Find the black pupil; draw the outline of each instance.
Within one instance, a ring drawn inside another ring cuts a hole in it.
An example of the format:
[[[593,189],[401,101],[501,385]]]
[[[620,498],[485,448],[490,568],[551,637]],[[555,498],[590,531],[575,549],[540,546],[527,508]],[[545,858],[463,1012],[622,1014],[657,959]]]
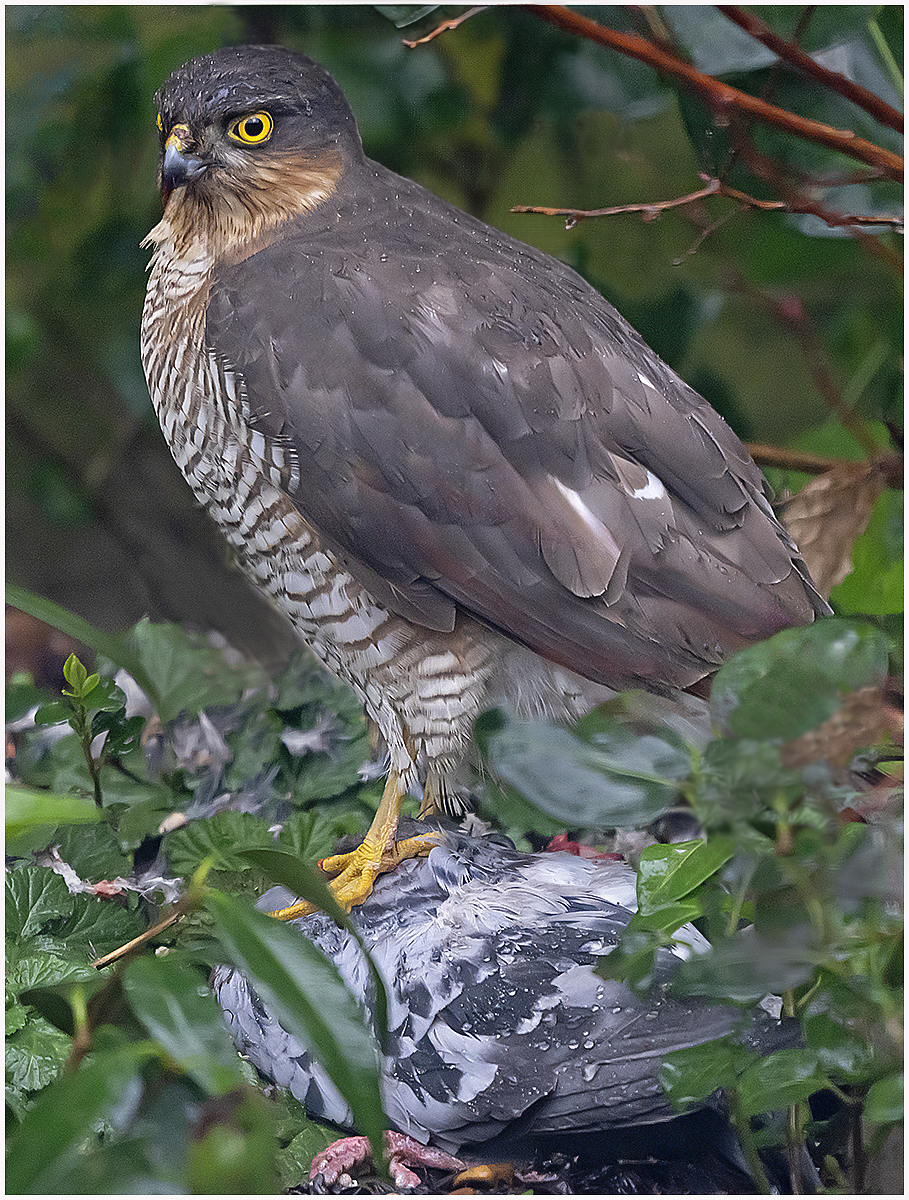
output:
[[[253,138],[258,137],[264,132],[264,122],[258,117],[250,117],[245,122],[245,132],[247,136]]]

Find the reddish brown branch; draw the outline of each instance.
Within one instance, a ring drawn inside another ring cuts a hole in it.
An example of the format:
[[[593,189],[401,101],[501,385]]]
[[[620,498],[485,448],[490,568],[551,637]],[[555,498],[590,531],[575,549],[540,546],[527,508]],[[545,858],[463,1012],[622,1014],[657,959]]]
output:
[[[902,227],[904,219],[898,216],[833,213],[806,199],[802,202],[787,200],[763,200],[736,189],[715,178],[710,178],[704,187],[683,196],[661,201],[644,202],[591,210],[522,205],[514,206],[511,211],[518,214],[533,214],[564,217],[575,223],[584,219],[610,216],[627,213],[641,213],[645,221],[656,220],[663,211],[692,204],[714,195],[721,195],[748,207],[764,210],[780,210],[792,213],[819,215],[830,227],[843,227],[859,225]]]
[[[474,7],[455,18],[444,21],[426,35],[415,40],[403,39],[404,45],[412,49],[431,41],[444,32],[456,29],[467,20],[485,10],[486,5]]]
[[[528,10],[560,28],[616,50],[644,62],[656,70],[679,81],[699,94],[719,118],[727,121],[733,112],[739,112],[798,137],[820,144],[877,168],[884,176],[901,181],[903,176],[903,161],[900,156],[859,137],[849,130],[840,130],[779,108],[719,81],[697,70],[674,54],[637,36],[609,29],[566,7],[555,5],[527,5]]]
[[[762,466],[767,466],[817,475],[841,466],[844,460],[781,447],[749,442],[746,447],[755,462]],[[904,460],[901,453],[886,453],[870,459],[879,471],[890,488],[902,490],[904,486]]]
[[[737,6],[717,5],[720,12],[790,65],[861,107],[882,124],[887,125],[902,134],[904,126],[903,115],[876,95],[841,74],[823,67],[797,46],[778,35],[758,17]]]

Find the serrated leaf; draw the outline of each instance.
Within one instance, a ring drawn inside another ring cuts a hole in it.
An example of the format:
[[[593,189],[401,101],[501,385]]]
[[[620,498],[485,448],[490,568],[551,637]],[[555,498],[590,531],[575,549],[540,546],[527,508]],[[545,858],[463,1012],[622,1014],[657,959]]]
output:
[[[73,1171],[79,1160],[80,1147],[98,1121],[117,1106],[144,1061],[155,1053],[154,1047],[144,1043],[135,1043],[109,1052],[96,1052],[91,1062],[83,1063],[79,1070],[67,1075],[41,1095],[8,1142],[6,1184],[7,1194],[69,1194]]]
[[[6,883],[5,918],[6,936],[21,943],[38,934],[51,923],[69,915],[73,909],[73,901],[62,879],[48,868],[23,865],[8,873]]]
[[[188,633],[178,626],[170,624],[155,624],[143,619],[127,635],[130,651],[140,663],[143,676],[153,681],[153,699],[159,716],[164,722],[173,719],[182,711],[196,713],[209,706],[236,702],[247,688],[264,682],[264,674],[258,669],[247,665],[241,669],[229,665],[222,654],[202,637]]]
[[[668,845],[656,844],[645,848],[641,855],[637,883],[638,909],[643,915],[686,896],[714,874],[735,855],[736,847],[731,837],[715,837],[708,841],[699,840]]]
[[[743,1073],[738,1082],[738,1103],[742,1115],[746,1117],[754,1116],[806,1100],[813,1094],[827,1086],[829,1079],[820,1067],[815,1052],[805,1048],[787,1048],[775,1052],[751,1064]]]
[[[6,1067],[8,1078],[13,1085],[25,1091],[35,1091],[45,1087],[57,1078],[70,1053],[72,1045],[71,1039],[39,1015],[32,1015],[21,1029],[8,1038],[6,1046]]]
[[[277,1163],[282,1190],[298,1187],[302,1181],[308,1180],[311,1164],[314,1157],[336,1140],[336,1131],[312,1121],[306,1121],[302,1129],[278,1155]]]
[[[352,1110],[355,1126],[368,1137],[379,1162],[382,1154],[381,1140],[384,1122],[379,1081],[377,1045],[360,1007],[342,981],[335,966],[296,930],[212,888],[206,897],[204,905],[214,918],[218,937],[282,1025],[300,1039],[327,1072]]]
[[[20,992],[67,983],[96,980],[100,975],[90,965],[74,957],[68,958],[48,952],[17,955],[9,973],[9,983]]]
[[[254,847],[273,848],[274,838],[264,820],[248,813],[236,812],[224,812],[209,818],[192,821],[184,828],[176,831],[168,838],[166,850],[169,867],[174,875],[189,877],[204,859],[212,858],[214,870],[240,872],[248,869],[249,863],[241,852]]]
[[[236,1052],[231,1042],[218,1005],[209,992],[201,990],[201,980],[197,973],[170,958],[157,958],[146,956],[134,960],[125,968],[123,985],[133,1011],[148,1031],[204,1090],[215,1096],[222,1095],[240,1086],[243,1081]]]
[[[14,1033],[25,1025],[28,1019],[28,1015],[26,1009],[20,1004],[14,1003],[7,1006],[5,1010],[5,1037],[9,1038]]]
[[[113,879],[119,876],[127,876],[132,870],[132,858],[121,850],[119,839],[110,826],[105,821],[95,828],[71,825],[62,826],[56,831],[54,842],[58,846],[61,859],[75,870],[80,878],[93,882]]]

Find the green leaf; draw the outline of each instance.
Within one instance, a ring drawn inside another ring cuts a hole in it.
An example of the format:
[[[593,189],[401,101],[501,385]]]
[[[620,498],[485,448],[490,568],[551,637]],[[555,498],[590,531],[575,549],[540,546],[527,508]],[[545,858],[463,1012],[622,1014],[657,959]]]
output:
[[[375,991],[375,1022],[380,1040],[384,1041],[384,1033],[387,1028],[387,997],[384,983],[353,920],[338,903],[321,872],[281,849],[264,848],[246,850],[239,852],[260,868],[270,879],[287,887],[295,896],[308,901],[323,911],[356,940],[367,962]]]
[[[770,992],[779,993],[804,983],[814,975],[817,954],[811,947],[768,942],[746,933],[726,942],[715,945],[706,953],[693,956],[681,964],[671,984],[671,991],[681,995],[696,995],[742,1003],[754,1003]]]
[[[243,1081],[236,1052],[231,1042],[217,1002],[203,985],[197,973],[169,957],[158,958],[146,956],[133,960],[125,969],[123,982],[132,1010],[148,1031],[180,1066],[191,1075],[204,1090],[215,1096],[222,1095],[240,1086]]]
[[[675,1051],[664,1056],[660,1070],[660,1084],[673,1108],[682,1109],[694,1103],[700,1103],[719,1089],[730,1089],[735,1086],[739,1073],[752,1055],[746,1050],[723,1039]]]
[[[27,997],[29,992],[36,989],[66,984],[104,979],[100,974],[87,963],[75,956],[68,958],[46,951],[17,956],[9,972],[8,983]]]
[[[155,686],[145,671],[141,659],[130,649],[126,635],[104,633],[86,621],[53,602],[14,585],[6,584],[6,602],[51,625],[100,653],[128,672],[157,708]]]
[[[230,1195],[277,1193],[279,1185],[275,1159],[276,1146],[271,1108],[264,1098],[250,1088],[221,1100],[216,1107],[210,1106],[201,1133],[192,1139],[188,1147],[187,1190],[193,1194]]]
[[[155,624],[143,619],[126,635],[131,653],[140,664],[143,677],[152,681],[153,692],[150,696],[162,721],[172,720],[184,710],[193,714],[209,706],[236,702],[247,688],[264,682],[262,670],[249,666],[239,668],[229,665],[220,651],[210,645],[204,637],[188,633],[175,624]]]
[[[97,823],[102,817],[93,800],[83,797],[35,790],[17,785],[6,785],[5,829],[8,853],[14,853],[15,839],[29,836],[37,830],[46,830],[48,843],[57,824]]]
[[[902,1121],[904,1108],[904,1073],[900,1071],[875,1082],[867,1093],[863,1112],[866,1120],[879,1124],[889,1124]]]
[[[748,1067],[741,1076],[738,1085],[739,1104],[742,1115],[747,1117],[783,1108],[807,1099],[813,1094],[827,1086],[829,1081],[826,1074],[820,1067],[815,1052],[804,1048],[785,1048],[759,1059]]]
[[[311,1164],[315,1156],[330,1145],[337,1139],[337,1131],[313,1121],[305,1121],[303,1128],[278,1155],[278,1167],[282,1190],[298,1187],[302,1181],[308,1180]]]
[[[218,937],[282,1025],[296,1036],[322,1065],[350,1107],[355,1126],[370,1139],[376,1159],[381,1162],[384,1121],[379,1083],[377,1046],[363,1012],[339,976],[337,968],[297,931],[212,888],[206,897],[204,906],[214,918]]]
[[[61,1078],[57,1084],[43,1092],[8,1142],[6,1184],[7,1194],[69,1194],[72,1173],[79,1160],[81,1147],[97,1122],[122,1102],[129,1084],[141,1067],[155,1052],[155,1047],[144,1043],[135,1043],[109,1052],[98,1052],[78,1070]]]
[[[864,623],[831,617],[806,627],[786,630],[735,655],[716,675],[711,692],[711,710],[716,723],[738,738],[793,739],[823,723],[838,710],[842,696],[853,690],[882,683],[888,671],[887,641],[879,631]]]
[[[891,529],[894,524],[902,526],[902,498],[891,491],[885,491],[876,505],[866,529],[854,544],[852,551],[852,572],[831,591],[831,602],[838,612],[874,615],[898,614],[904,611],[904,559],[898,552],[895,558]]]
[[[5,908],[5,927],[7,937],[21,943],[43,931],[47,926],[70,914],[73,909],[73,899],[61,878],[48,868],[31,866],[24,864],[7,874]]]
[[[72,1045],[71,1038],[62,1032],[41,1016],[31,1015],[23,1027],[6,1040],[6,1067],[8,1079],[12,1085],[25,1091],[35,1091],[45,1087],[57,1078],[69,1056]]]
[[[88,670],[73,652],[67,659],[63,667],[63,673],[65,680],[69,683],[72,690],[70,694],[80,698],[90,690],[86,686],[88,679]],[[93,687],[97,685],[98,678],[95,674]]]
[[[184,877],[191,876],[203,860],[212,858],[214,870],[238,872],[248,870],[249,863],[243,852],[253,847],[274,848],[274,839],[266,822],[252,814],[232,811],[217,814],[213,817],[195,820],[171,835],[167,843],[168,864],[173,874]]]
[[[569,730],[537,721],[522,721],[500,713],[490,713],[476,724],[491,772],[544,811],[572,827],[597,825],[614,827],[648,823],[673,803],[677,793],[677,782],[689,774],[690,758],[677,744],[652,735],[638,736],[615,721],[603,720],[588,742]]]
[[[716,837],[707,842],[699,840],[667,845],[656,844],[645,848],[641,855],[637,883],[638,912],[645,914],[686,896],[722,867],[736,852],[735,841],[730,837]]]
[[[808,1013],[803,1022],[803,1028],[807,1048],[813,1052],[820,1067],[824,1068],[839,1083],[859,1083],[866,1079],[874,1061],[874,1051],[866,1038],[840,1023],[824,1012]]]

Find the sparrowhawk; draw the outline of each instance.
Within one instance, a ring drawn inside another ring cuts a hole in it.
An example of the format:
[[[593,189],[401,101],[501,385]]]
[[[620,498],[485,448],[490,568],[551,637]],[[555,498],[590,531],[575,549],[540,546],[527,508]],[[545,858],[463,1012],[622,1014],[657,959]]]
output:
[[[150,392],[171,451],[194,492],[235,547],[250,577],[281,607],[322,662],[356,689],[388,748],[390,775],[379,814],[353,867],[369,879],[392,836],[400,795],[420,777],[427,809],[453,803],[452,779],[477,715],[493,702],[560,720],[580,713],[602,687],[638,686],[667,693],[701,680],[737,648],[826,610],[792,541],[773,515],[763,477],[723,420],[658,358],[605,299],[566,265],[486,225],[365,157],[352,111],[331,75],[311,58],[281,47],[246,45],[196,58],[173,73],[157,95],[163,217],[147,238],[155,246],[142,322],[142,357]]]

